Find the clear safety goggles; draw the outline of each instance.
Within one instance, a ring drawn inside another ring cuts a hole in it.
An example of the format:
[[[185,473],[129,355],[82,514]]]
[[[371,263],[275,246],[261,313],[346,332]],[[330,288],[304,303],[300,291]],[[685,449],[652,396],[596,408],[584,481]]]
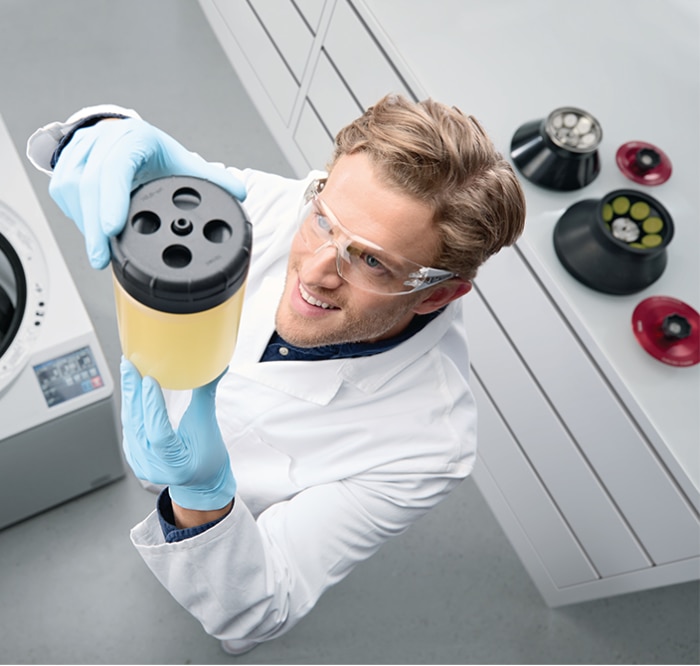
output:
[[[316,254],[333,245],[336,250],[336,266],[338,275],[351,284],[363,290],[384,295],[402,295],[427,288],[457,276],[453,273],[442,269],[426,267],[393,253],[388,252],[378,245],[351,232],[345,228],[319,196],[325,184],[325,179],[311,181],[304,195],[304,204],[299,216],[299,233],[309,250]]]

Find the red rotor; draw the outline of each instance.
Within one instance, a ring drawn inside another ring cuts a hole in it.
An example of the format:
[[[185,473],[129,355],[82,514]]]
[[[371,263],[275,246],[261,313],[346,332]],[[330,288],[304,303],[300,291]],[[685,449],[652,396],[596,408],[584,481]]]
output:
[[[649,143],[638,141],[632,141],[621,145],[616,154],[616,162],[623,174],[634,182],[645,185],[652,186],[663,184],[670,178],[672,171],[671,161],[661,149]]]
[[[680,367],[696,365],[700,360],[700,314],[689,305],[677,299],[664,296],[654,296],[641,301],[634,310],[632,318],[632,326],[635,337],[643,348],[653,357],[666,364]]]

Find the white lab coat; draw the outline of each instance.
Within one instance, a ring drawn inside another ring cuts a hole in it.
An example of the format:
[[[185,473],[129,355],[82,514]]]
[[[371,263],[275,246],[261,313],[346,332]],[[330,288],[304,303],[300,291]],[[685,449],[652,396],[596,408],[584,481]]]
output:
[[[238,485],[234,508],[224,520],[198,536],[176,543],[166,544],[155,511],[132,530],[131,539],[148,566],[177,601],[199,620],[207,632],[226,641],[230,649],[241,650],[286,632],[312,608],[322,593],[349,573],[357,563],[372,555],[390,536],[400,533],[444,497],[473,467],[476,437],[476,407],[468,385],[468,357],[460,303],[455,302],[413,337],[389,351],[369,357],[335,360],[258,362],[274,329],[274,316],[284,282],[287,256],[303,191],[313,174],[301,182],[245,169],[236,173],[246,184],[248,195],[244,205],[254,226],[253,252],[238,342],[229,370],[217,391],[217,415]],[[190,397],[187,391],[167,394],[172,421],[177,424]]]

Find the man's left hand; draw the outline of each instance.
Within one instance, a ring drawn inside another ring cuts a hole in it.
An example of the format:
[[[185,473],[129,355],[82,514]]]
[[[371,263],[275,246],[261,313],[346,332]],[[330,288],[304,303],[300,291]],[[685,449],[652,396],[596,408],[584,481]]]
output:
[[[171,499],[177,506],[198,511],[215,511],[227,506],[235,496],[236,482],[231,469],[229,457],[216,419],[215,398],[217,385],[224,373],[208,384],[192,391],[191,401],[176,432],[171,426],[161,388],[151,376],[142,379],[134,364],[123,358],[121,366],[123,446],[127,461],[138,478],[157,484],[168,484]]]

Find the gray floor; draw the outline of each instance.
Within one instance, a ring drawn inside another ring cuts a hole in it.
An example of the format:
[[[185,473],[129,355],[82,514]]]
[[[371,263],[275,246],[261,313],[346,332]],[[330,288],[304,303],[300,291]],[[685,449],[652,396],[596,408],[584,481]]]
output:
[[[314,611],[290,634],[237,659],[224,655],[217,643],[153,579],[128,541],[128,529],[153,508],[154,498],[130,477],[0,532],[0,662],[60,664],[279,663],[698,663],[698,584],[687,584],[552,610],[544,604],[471,480],[410,531],[391,543],[324,597]],[[0,0],[0,110],[18,147],[37,126],[64,117],[83,105],[111,101],[139,109],[142,115],[209,159],[285,173],[291,172],[229,66],[194,0]],[[117,376],[119,352],[109,276],[89,269],[79,236],[47,196],[47,178],[33,171],[30,176]]]

